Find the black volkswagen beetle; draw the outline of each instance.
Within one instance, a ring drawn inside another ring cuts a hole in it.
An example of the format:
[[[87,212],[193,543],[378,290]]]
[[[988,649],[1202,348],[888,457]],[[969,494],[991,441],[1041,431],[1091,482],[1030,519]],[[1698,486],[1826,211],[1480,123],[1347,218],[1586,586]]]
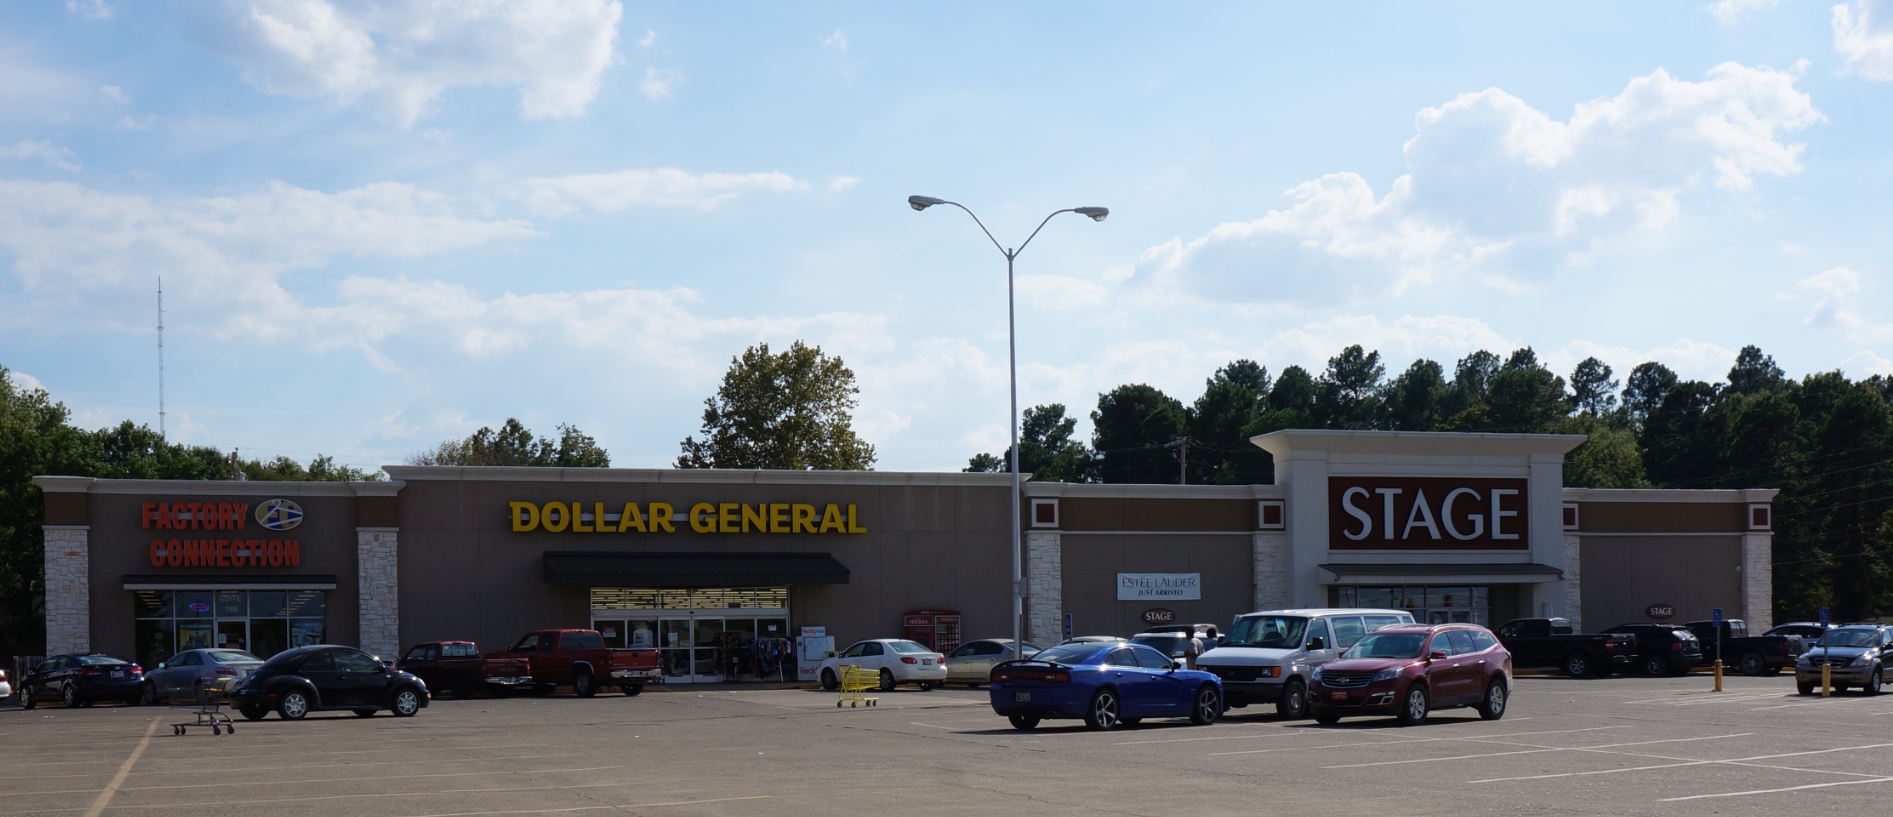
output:
[[[369,654],[354,648],[331,645],[315,645],[291,649],[269,658],[229,694],[238,711],[247,719],[259,720],[273,710],[286,720],[299,720],[315,710],[348,710],[367,718],[386,708],[399,717],[410,717],[429,704],[425,683],[414,675],[388,667]]]

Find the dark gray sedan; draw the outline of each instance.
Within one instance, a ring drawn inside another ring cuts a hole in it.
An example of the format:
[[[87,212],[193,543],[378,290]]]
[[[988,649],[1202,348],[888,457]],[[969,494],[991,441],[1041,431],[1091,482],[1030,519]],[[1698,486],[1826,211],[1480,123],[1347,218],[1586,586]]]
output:
[[[200,698],[202,690],[225,682],[234,685],[264,662],[251,653],[232,649],[212,648],[189,650],[178,654],[145,673],[144,692],[146,701],[155,704],[171,697],[183,697],[194,701]]]

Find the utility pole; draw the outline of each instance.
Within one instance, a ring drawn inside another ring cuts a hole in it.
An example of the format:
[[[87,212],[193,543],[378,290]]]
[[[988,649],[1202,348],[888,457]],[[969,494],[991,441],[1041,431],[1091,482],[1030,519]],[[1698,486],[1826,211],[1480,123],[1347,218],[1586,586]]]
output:
[[[1179,485],[1187,485],[1187,450],[1191,440],[1185,435],[1164,445],[1165,449],[1175,449],[1179,450],[1180,474]]]
[[[157,299],[158,322],[157,326],[158,338],[158,358],[159,368],[158,377],[160,433],[161,441],[166,437],[165,423],[166,416],[164,398],[164,370],[163,317],[164,311],[162,305],[162,279],[159,275],[158,280]]]

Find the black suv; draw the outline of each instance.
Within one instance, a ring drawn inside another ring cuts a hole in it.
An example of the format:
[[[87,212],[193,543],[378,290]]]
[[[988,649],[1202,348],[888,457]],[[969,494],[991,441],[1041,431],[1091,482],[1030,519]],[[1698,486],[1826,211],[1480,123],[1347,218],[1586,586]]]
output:
[[[330,645],[316,645],[292,649],[271,657],[249,675],[229,696],[241,714],[249,720],[259,720],[274,710],[285,720],[299,720],[315,710],[352,710],[357,716],[369,717],[386,708],[399,717],[413,716],[429,704],[425,683],[412,674],[389,667],[371,655],[354,648]]]
[[[1681,626],[1664,624],[1621,624],[1601,631],[1606,633],[1635,635],[1639,653],[1635,664],[1643,674],[1652,677],[1681,674],[1705,662],[1700,640],[1687,629]]]

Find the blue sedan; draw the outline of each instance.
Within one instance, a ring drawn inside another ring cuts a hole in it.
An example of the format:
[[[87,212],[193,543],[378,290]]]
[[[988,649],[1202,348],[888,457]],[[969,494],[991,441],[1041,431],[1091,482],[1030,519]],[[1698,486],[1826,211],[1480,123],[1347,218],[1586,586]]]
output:
[[[1220,679],[1207,672],[1188,670],[1151,647],[1133,644],[1101,644],[1071,643],[1049,648],[1029,659],[998,664],[991,673],[989,690],[991,706],[1017,729],[1032,729],[1045,719],[1082,719],[1091,730],[1106,730],[1156,717],[1186,717],[1196,725],[1212,723],[1224,710]]]

